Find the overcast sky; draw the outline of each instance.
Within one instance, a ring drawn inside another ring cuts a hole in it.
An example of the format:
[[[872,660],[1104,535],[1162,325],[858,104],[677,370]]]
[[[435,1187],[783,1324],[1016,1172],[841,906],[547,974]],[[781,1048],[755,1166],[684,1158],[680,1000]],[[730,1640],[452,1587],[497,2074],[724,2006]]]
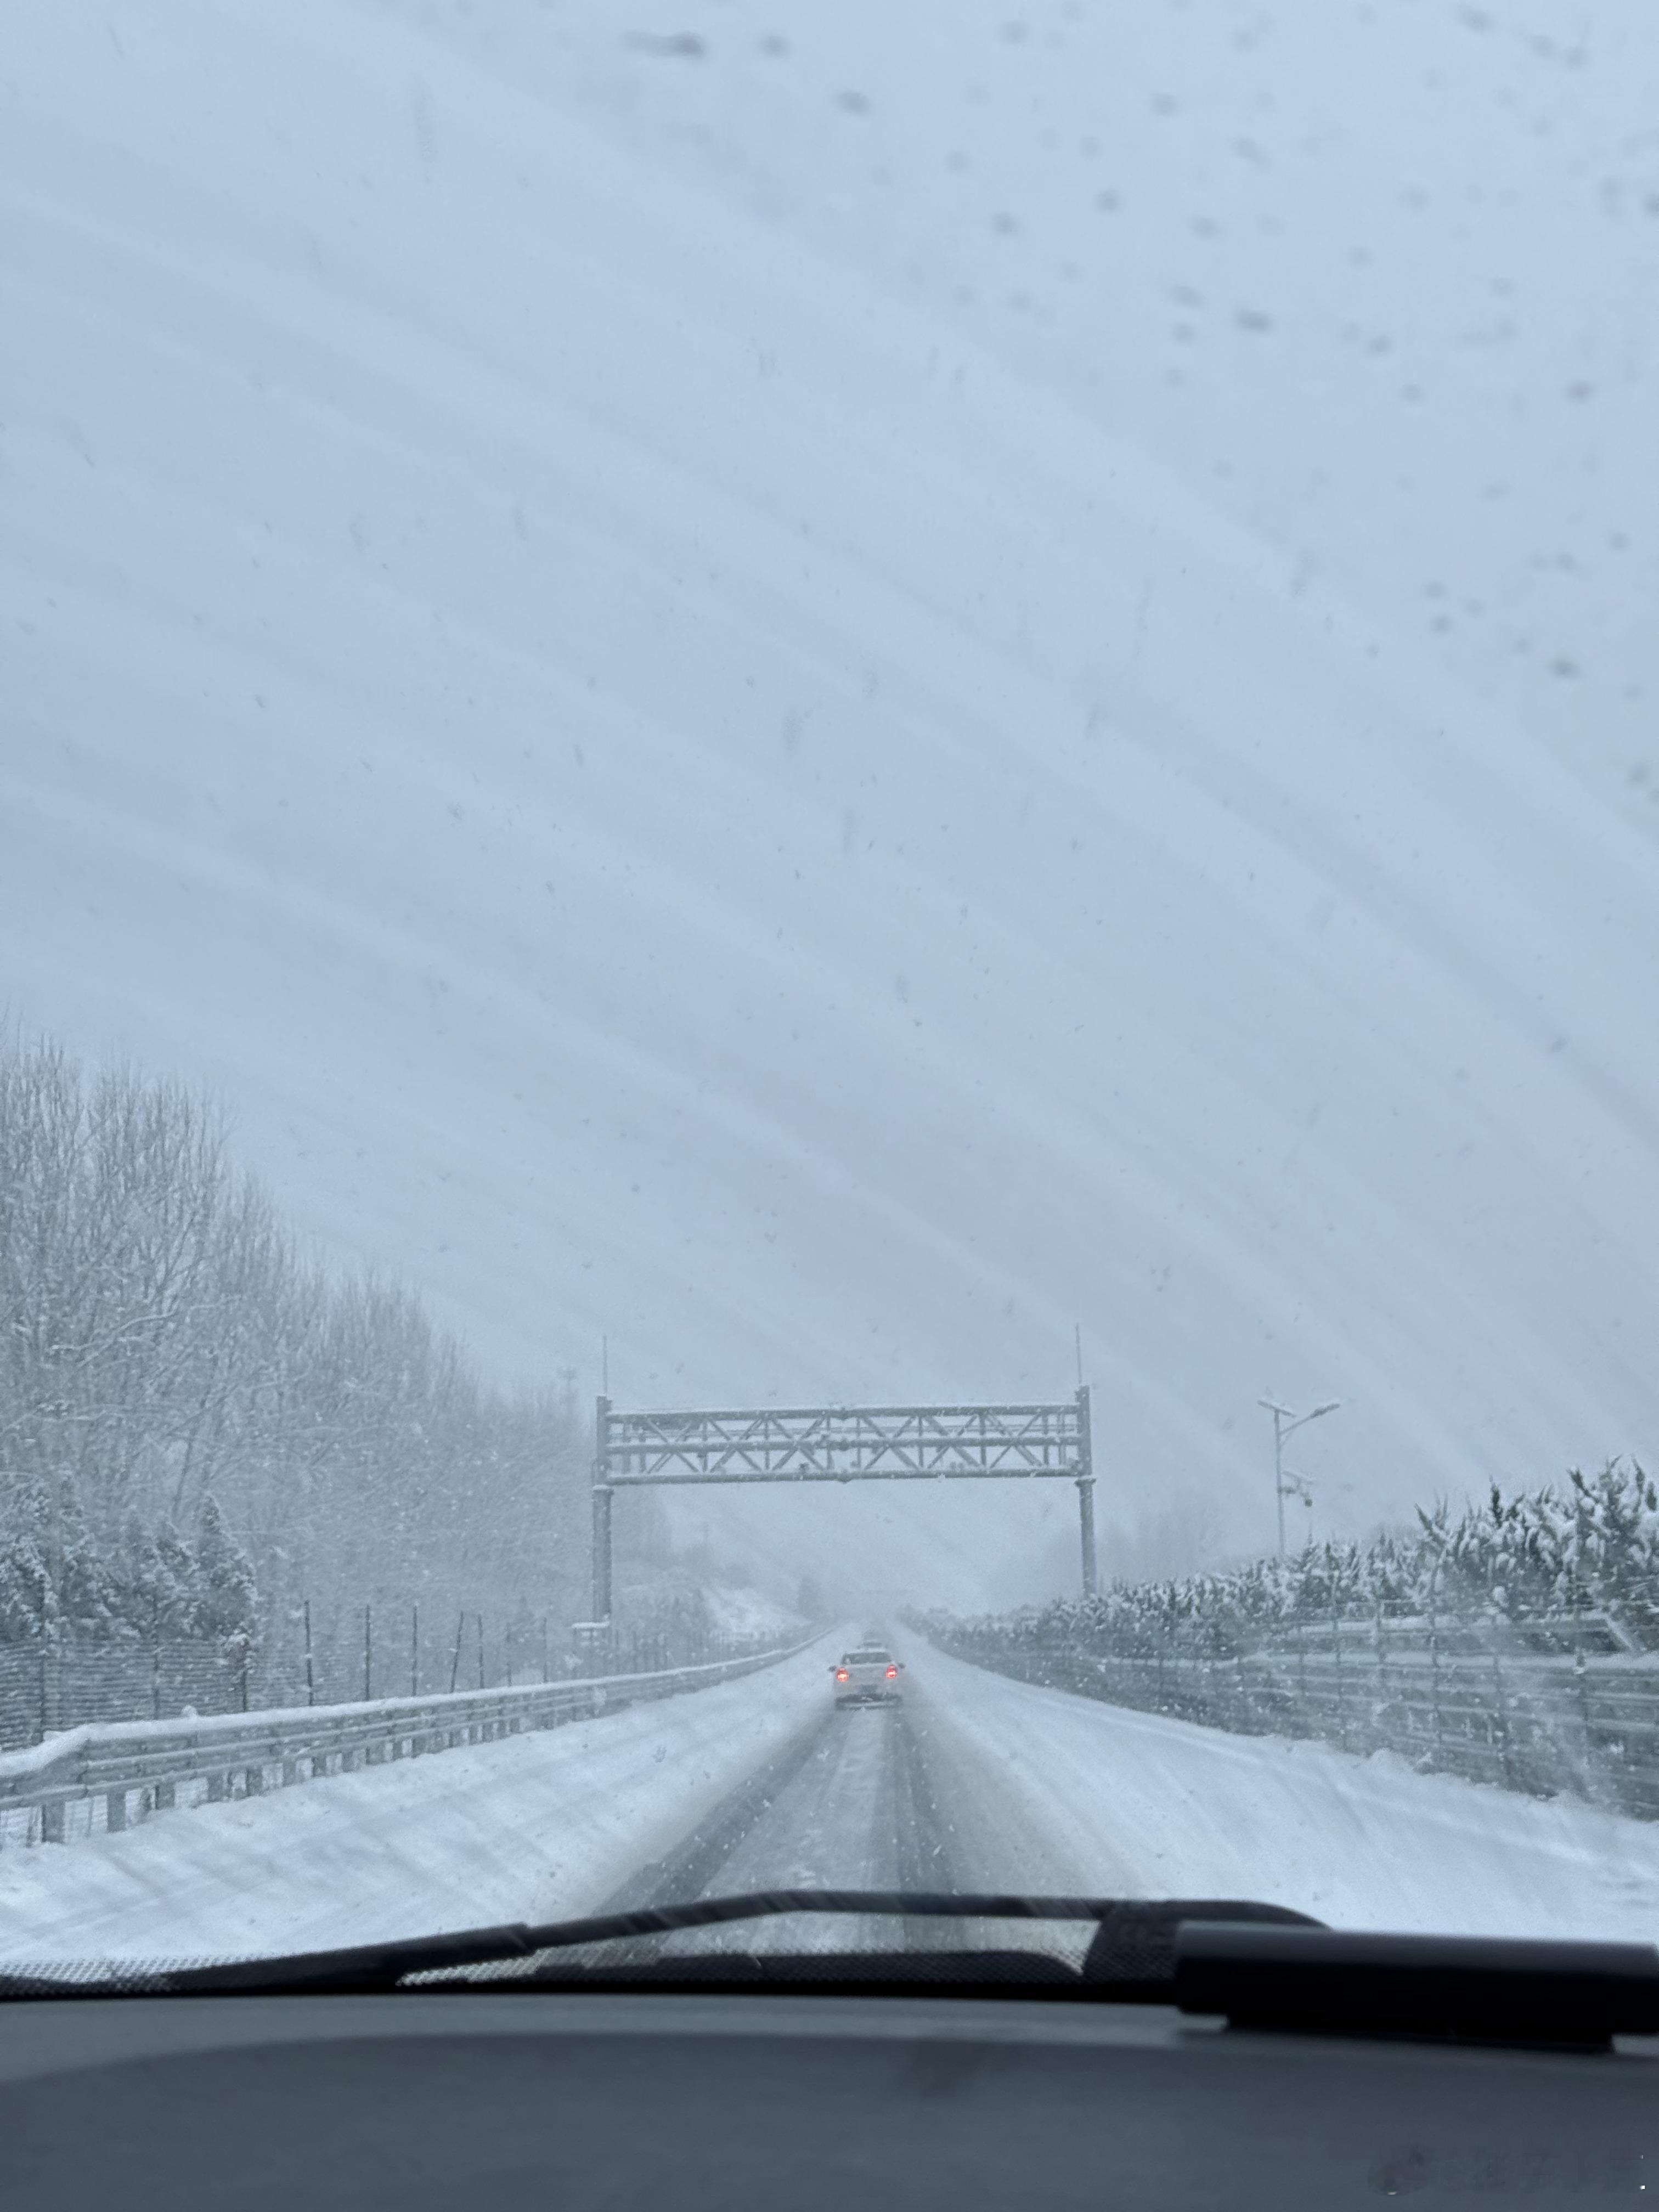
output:
[[[1078,1324],[1092,1383],[1107,1563],[1147,1571],[1271,1543],[1267,1394],[1344,1401],[1297,1456],[1323,1530],[1655,1444],[1653,1228],[1659,1185],[1652,733],[1659,22],[1648,7],[1200,6],[843,5],[809,28],[747,0],[681,9],[671,35],[620,36],[611,6],[289,4],[278,12],[25,0],[0,63],[6,737],[0,743],[0,997],[23,1026],[210,1084],[232,1109],[239,1146],[319,1248],[418,1284],[496,1373],[598,1387],[602,1336],[618,1403],[845,1402],[1067,1395]],[[1075,1570],[1069,1496],[879,1498],[690,1503],[690,1523],[768,1563],[974,1603],[1061,1586]]]

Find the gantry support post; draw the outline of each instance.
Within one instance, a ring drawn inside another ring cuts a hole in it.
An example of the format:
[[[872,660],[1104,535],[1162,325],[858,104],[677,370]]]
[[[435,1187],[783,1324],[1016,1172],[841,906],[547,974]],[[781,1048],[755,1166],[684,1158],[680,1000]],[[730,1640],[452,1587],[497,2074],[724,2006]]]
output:
[[[591,1620],[595,1624],[610,1622],[612,1608],[612,1543],[610,1435],[611,1401],[600,1395],[596,1405],[596,1445],[592,1487],[592,1568]]]
[[[1097,1564],[1094,1512],[1094,1477],[1092,1470],[1090,1390],[1085,1384],[1077,1390],[1079,1438],[1079,1471],[1076,1478],[1079,1503],[1082,1584],[1084,1597],[1091,1599],[1097,1592]]]

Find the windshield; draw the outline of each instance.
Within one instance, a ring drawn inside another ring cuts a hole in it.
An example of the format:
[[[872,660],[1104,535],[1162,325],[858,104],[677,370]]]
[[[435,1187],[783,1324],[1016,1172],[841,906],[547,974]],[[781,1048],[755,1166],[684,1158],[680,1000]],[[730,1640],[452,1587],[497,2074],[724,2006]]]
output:
[[[16,0],[3,57],[0,857],[0,1965],[277,1954],[775,1888],[1257,1900],[1347,1928],[1659,1939],[1659,786],[1655,320],[1659,314],[1659,17],[1647,0],[1466,7],[849,0],[825,11],[692,0],[665,19],[591,0],[288,0],[276,9]],[[908,1941],[860,1913],[677,1932],[673,1944],[782,1950]]]

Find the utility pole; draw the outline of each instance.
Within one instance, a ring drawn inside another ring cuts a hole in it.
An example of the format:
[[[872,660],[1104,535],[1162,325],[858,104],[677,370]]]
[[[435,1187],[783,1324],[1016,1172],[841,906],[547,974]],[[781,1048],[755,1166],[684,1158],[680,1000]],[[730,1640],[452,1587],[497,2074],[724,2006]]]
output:
[[[1292,1477],[1288,1484],[1283,1464],[1283,1442],[1301,1426],[1340,1409],[1340,1401],[1330,1401],[1319,1405],[1305,1414],[1298,1414],[1276,1401],[1263,1398],[1257,1403],[1270,1413],[1273,1421],[1274,1457],[1274,1481],[1277,1517],[1278,1554],[1282,1559],[1285,1552],[1285,1499],[1288,1490],[1300,1491],[1299,1479]]]

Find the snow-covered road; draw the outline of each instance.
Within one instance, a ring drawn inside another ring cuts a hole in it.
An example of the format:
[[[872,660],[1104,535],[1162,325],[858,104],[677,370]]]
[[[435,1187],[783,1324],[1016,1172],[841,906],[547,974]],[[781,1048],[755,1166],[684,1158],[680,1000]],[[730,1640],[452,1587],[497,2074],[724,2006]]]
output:
[[[1543,1802],[1310,1743],[1237,1737],[993,1676],[906,1640],[903,1707],[836,1711],[820,1647],[761,1675],[577,1727],[328,1780],[278,1795],[160,1817],[137,1831],[70,1847],[0,1853],[0,1959],[158,1955],[309,1947],[511,1918],[548,1918],[617,1904],[780,1887],[1048,1891],[1092,1894],[1254,1897],[1307,1910],[1338,1925],[1652,1940],[1659,1932],[1659,1827],[1565,1802]],[[726,1939],[787,1946],[869,1940],[867,1929],[795,1919]]]
[[[1545,1803],[1446,1777],[1418,1775],[1389,1756],[1361,1759],[1314,1743],[1231,1735],[1010,1680],[906,1642],[906,1698],[899,1711],[826,1711],[817,1730],[720,1806],[676,1853],[630,1880],[614,1901],[642,1902],[767,1887],[822,1886],[1250,1898],[1291,1905],[1344,1926],[1653,1940],[1659,1933],[1659,1827],[1565,1802]],[[764,1939],[787,1947],[881,1939],[842,1923],[781,1922]],[[754,1944],[755,1929],[700,1934],[695,1943]]]

